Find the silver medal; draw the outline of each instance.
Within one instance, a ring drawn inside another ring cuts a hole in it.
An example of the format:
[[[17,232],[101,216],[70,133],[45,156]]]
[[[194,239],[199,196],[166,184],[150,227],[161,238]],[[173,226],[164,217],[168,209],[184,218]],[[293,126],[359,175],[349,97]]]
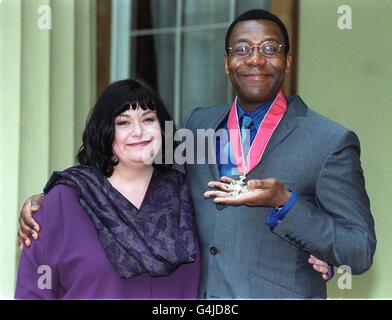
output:
[[[237,179],[234,183],[226,184],[226,187],[227,185],[229,191],[233,198],[235,198],[241,194],[248,192],[249,192],[249,190],[245,182],[246,178],[246,176],[240,176],[238,181]]]

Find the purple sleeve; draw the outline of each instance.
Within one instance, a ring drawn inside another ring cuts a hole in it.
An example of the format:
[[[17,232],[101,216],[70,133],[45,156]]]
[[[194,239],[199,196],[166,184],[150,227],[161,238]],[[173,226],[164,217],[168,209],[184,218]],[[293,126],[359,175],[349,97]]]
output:
[[[34,217],[41,227],[38,240],[32,242],[32,245],[28,248],[24,247],[20,259],[16,287],[15,299],[57,299],[59,288],[58,265],[58,259],[61,254],[61,250],[63,235],[63,226],[62,215],[64,210],[63,206],[66,202],[63,196],[63,190],[64,186],[59,185],[52,189],[46,196],[40,210]]]

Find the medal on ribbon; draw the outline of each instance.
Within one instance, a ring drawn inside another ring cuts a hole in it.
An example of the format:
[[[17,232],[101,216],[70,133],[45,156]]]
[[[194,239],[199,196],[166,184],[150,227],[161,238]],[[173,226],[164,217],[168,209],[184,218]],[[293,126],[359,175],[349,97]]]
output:
[[[255,138],[251,144],[247,155],[244,154],[242,138],[240,132],[238,115],[236,110],[237,96],[233,103],[229,114],[228,121],[229,141],[237,167],[240,173],[239,180],[235,180],[235,182],[226,185],[229,191],[234,198],[241,194],[248,192],[246,181],[246,175],[258,165],[261,160],[263,154],[271,137],[284,115],[287,109],[287,102],[283,90],[281,90],[276,97],[264,118],[257,131]]]
[[[249,191],[246,184],[245,179],[246,181],[246,176],[240,176],[238,181],[236,179],[234,183],[226,184],[228,188],[228,189],[233,197],[234,198],[235,198],[239,195],[245,193]]]

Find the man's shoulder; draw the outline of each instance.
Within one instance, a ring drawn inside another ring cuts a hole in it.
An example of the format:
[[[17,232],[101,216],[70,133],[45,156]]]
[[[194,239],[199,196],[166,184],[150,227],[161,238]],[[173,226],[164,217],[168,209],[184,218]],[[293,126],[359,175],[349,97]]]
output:
[[[219,114],[219,115],[227,111],[230,106],[229,104],[221,104],[223,105],[205,106],[200,106],[193,109],[189,114],[190,117],[193,117],[207,114],[212,115]]]
[[[289,107],[294,108],[298,118],[299,119],[303,118],[302,124],[309,127],[313,127],[319,131],[329,132],[339,134],[344,134],[351,130],[339,123],[329,118],[315,110],[312,106],[307,105],[300,96],[289,96],[288,99]]]
[[[194,127],[196,128],[203,127],[215,124],[215,122],[223,117],[227,113],[230,108],[230,104],[226,104],[224,105],[220,105],[201,107],[197,107],[192,110],[188,115],[184,124],[187,128]]]

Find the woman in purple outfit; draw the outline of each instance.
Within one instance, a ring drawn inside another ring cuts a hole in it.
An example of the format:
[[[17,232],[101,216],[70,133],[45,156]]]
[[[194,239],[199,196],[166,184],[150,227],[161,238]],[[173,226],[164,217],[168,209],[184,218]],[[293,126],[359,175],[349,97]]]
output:
[[[78,165],[60,172],[54,172],[44,190],[46,195],[36,219],[41,227],[40,238],[29,247],[23,250],[19,267],[16,291],[16,299],[197,299],[199,276],[199,255],[191,201],[184,175],[164,164],[152,164],[158,154],[165,155],[165,143],[162,131],[165,121],[172,121],[158,95],[139,81],[125,80],[111,84],[102,94],[91,112],[83,134],[83,144],[77,156]]]

